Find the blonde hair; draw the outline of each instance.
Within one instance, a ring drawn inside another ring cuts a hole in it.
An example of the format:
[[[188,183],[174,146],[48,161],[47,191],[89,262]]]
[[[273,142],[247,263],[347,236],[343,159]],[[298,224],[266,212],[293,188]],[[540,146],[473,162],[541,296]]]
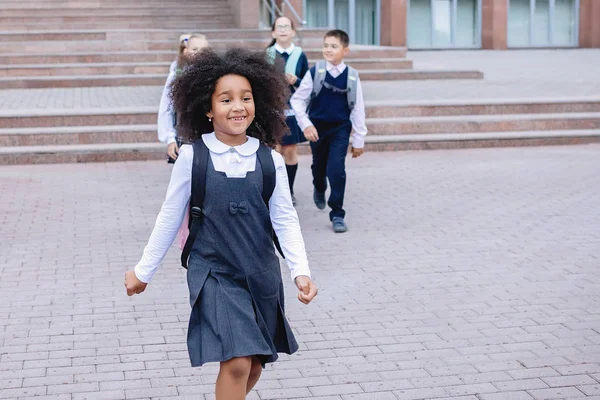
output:
[[[208,46],[208,41],[205,35],[194,33],[189,34],[180,35],[180,44],[179,53],[177,59],[177,68],[182,68],[187,63],[186,58],[184,54],[184,51],[188,46],[191,40],[196,39],[204,41],[206,46]]]
[[[184,34],[180,35],[179,40],[179,47],[178,54],[181,55],[186,47],[187,47],[187,43],[189,39],[193,34],[189,33]]]
[[[187,45],[191,40],[196,39],[204,41],[208,47],[208,41],[205,35],[203,34],[192,33],[187,39],[185,42],[187,48]]]

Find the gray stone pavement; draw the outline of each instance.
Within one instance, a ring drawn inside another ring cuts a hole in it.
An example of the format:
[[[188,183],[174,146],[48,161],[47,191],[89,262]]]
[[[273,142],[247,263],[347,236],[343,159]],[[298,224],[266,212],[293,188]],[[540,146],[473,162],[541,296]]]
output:
[[[459,100],[490,99],[544,98],[600,96],[600,77],[595,66],[600,65],[600,49],[573,49],[569,50],[458,51],[439,51],[409,52],[408,58],[415,60],[415,69],[476,69],[485,72],[485,80],[379,81],[363,82],[366,100],[396,100],[405,101],[455,99]],[[0,110],[44,109],[103,108],[146,106],[158,107],[162,87],[117,87],[93,88],[0,90]]]
[[[300,352],[268,367],[250,399],[389,400],[418,399],[489,400],[550,399],[600,399],[600,153],[600,145],[584,146],[383,153],[369,153],[357,160],[349,159],[347,201],[349,232],[340,236],[331,232],[326,214],[311,205],[309,159],[302,155],[297,187],[300,216],[313,273],[322,291],[309,307],[295,301],[291,279],[286,279],[287,310],[301,346]],[[0,166],[0,389],[0,399],[169,399],[211,399],[217,366],[212,363],[200,369],[190,369],[185,346],[185,330],[189,311],[184,272],[177,264],[179,252],[174,247],[145,294],[128,299],[123,288],[123,273],[138,261],[164,195],[170,167],[164,162],[130,162],[126,163],[19,166]]]

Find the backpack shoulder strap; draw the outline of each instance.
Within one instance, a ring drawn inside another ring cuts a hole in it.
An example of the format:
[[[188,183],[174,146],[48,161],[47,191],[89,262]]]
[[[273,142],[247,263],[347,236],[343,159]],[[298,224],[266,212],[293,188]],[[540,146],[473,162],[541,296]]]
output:
[[[271,151],[273,151],[261,142],[257,151],[257,157],[259,161],[261,167],[263,178],[263,187],[262,194],[263,200],[268,208],[269,204],[269,201],[274,191],[276,182],[275,167],[274,162],[272,158]]]
[[[262,143],[261,143],[257,152],[257,157],[261,167],[263,178],[263,186],[262,195],[263,199],[268,209],[270,199],[274,191],[276,183],[276,171],[274,162],[271,154],[272,150]],[[273,231],[273,241],[280,255],[285,258],[278,239],[275,233]]]
[[[348,103],[350,110],[354,110],[353,109],[356,104],[357,94],[358,79],[359,75],[357,70],[352,67],[348,65],[347,67],[348,69],[347,92],[347,97]]]
[[[182,266],[187,269],[188,258],[195,241],[198,234],[202,217],[202,211],[205,195],[206,174],[210,153],[201,136],[192,144],[194,149],[191,182],[190,215],[190,232],[182,251],[181,260]]]
[[[272,46],[271,46],[266,49],[266,57],[267,61],[271,64],[275,64],[276,55],[276,51],[274,47]]]
[[[323,60],[319,60],[316,64],[314,68],[314,74],[312,74],[313,82],[313,89],[311,95],[311,99],[316,98],[322,89],[327,71],[326,66],[326,62]]]
[[[286,63],[285,70],[285,72],[294,75],[296,75],[296,71],[299,60],[302,54],[302,48],[298,46],[296,46],[293,51],[290,55]]]

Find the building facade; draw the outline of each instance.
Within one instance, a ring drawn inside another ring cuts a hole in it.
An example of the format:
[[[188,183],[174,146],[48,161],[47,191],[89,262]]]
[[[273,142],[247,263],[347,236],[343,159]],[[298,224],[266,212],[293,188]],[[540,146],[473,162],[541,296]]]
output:
[[[482,49],[591,47],[600,48],[600,0],[285,0],[275,0],[293,20],[292,7],[308,27],[334,27],[347,30],[355,44],[375,44],[407,47],[411,49]],[[269,5],[273,0],[228,0],[236,8],[243,8],[256,14],[259,24],[268,25],[270,18]],[[240,24],[257,22],[250,18]]]

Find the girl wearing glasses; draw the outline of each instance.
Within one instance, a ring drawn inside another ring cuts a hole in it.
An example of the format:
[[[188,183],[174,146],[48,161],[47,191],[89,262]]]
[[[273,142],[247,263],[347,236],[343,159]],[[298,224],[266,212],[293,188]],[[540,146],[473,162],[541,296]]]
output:
[[[268,58],[274,63],[276,59],[281,59],[285,68],[286,80],[289,85],[290,97],[298,87],[302,79],[309,69],[307,57],[300,47],[294,45],[293,40],[296,34],[295,28],[293,22],[289,19],[285,17],[281,17],[276,20],[272,26],[272,35],[273,39],[267,49]],[[288,176],[290,190],[293,204],[296,205],[293,187],[298,166],[297,144],[307,141],[298,125],[294,113],[289,103],[286,112],[286,121],[290,131],[282,139],[280,151],[284,158]]]

